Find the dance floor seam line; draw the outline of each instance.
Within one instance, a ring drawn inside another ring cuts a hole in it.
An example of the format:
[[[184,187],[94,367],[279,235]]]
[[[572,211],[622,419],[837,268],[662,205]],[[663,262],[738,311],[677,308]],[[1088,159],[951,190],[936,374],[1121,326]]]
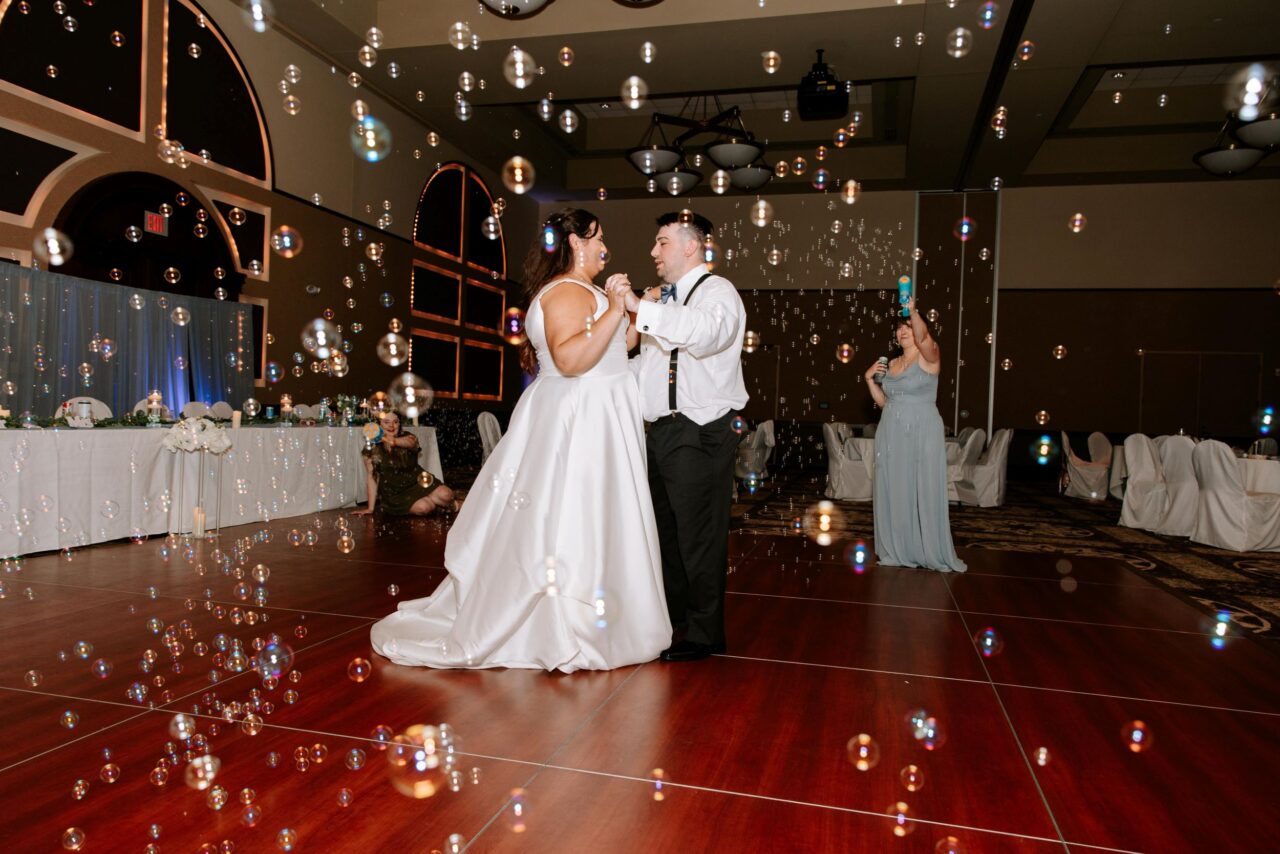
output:
[[[528,788],[547,768],[552,767],[552,760],[574,741],[608,704],[614,699],[646,664],[640,664],[606,695],[551,752],[543,762],[537,763],[537,767],[521,788]],[[468,847],[492,827],[507,810],[512,800],[508,799],[482,826],[469,840]]]
[[[362,620],[371,623],[382,618],[364,615],[348,614],[310,609],[288,608],[268,604],[263,610],[288,613],[338,617],[342,618]],[[75,590],[90,590],[104,592],[118,593],[128,596],[145,596],[152,598],[144,591],[127,590],[115,587],[98,587],[49,581],[37,580],[30,583]],[[219,599],[207,599],[194,595],[186,596],[170,594],[160,594],[153,598],[180,601],[190,600],[220,605],[243,608],[248,607],[247,602]]]
[[[1073,689],[1017,683],[992,681],[965,677],[917,673],[827,663],[724,654],[718,654],[714,657],[747,661],[851,671],[914,678],[961,682],[1012,688],[1019,688],[1091,697],[1168,705],[1206,710],[1280,717],[1280,711],[1271,711],[1211,705],[1164,699],[1092,692]]]
[[[1213,633],[1163,627],[1111,623],[1002,613],[974,610],[940,608],[936,607],[865,601],[751,592],[747,591],[727,591],[727,595],[747,596],[763,598],[772,598],[833,604],[856,605],[926,611],[949,614],[970,614],[989,617],[1059,623],[1104,628],[1183,634],[1209,638],[1220,637]]]
[[[65,748],[137,719],[148,713],[151,709],[140,709],[136,706],[108,701],[90,700],[89,702],[112,706],[124,706],[138,711],[138,713],[109,724],[104,725],[64,742],[0,768],[0,774],[4,773],[47,755],[57,752]],[[77,701],[81,699],[62,695],[17,688],[6,687],[1,690],[47,697],[56,697]]]
[[[664,778],[662,784],[664,789],[680,789],[773,802],[809,808],[854,814],[892,821],[893,817],[881,812],[831,804],[823,804],[774,796],[692,784],[674,782]],[[1121,854],[1141,854],[1137,851],[1070,842],[1062,839],[1024,834],[973,825],[966,825],[940,820],[916,818],[910,818],[910,823],[946,828],[952,828],[1011,838],[1082,847]],[[652,786],[654,780],[610,772],[549,764],[544,767],[553,770],[630,781]]]
[[[1053,827],[1064,846],[1069,848],[1061,827],[1019,736],[1010,714],[999,691],[994,684],[983,653],[975,643],[973,652],[977,657],[983,673],[987,675],[987,681],[1008,726],[1010,735],[1020,755]],[[966,634],[970,637],[974,635],[961,609],[960,618],[964,625]],[[959,611],[959,604],[949,580],[946,587]]]

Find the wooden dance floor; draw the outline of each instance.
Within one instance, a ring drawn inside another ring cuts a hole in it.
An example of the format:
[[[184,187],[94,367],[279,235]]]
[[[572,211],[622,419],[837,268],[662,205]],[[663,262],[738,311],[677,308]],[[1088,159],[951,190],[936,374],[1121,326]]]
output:
[[[821,549],[801,537],[734,534],[727,654],[700,663],[662,664],[564,676],[522,671],[442,672],[393,666],[371,652],[367,627],[401,600],[428,595],[442,577],[443,523],[419,520],[388,528],[352,518],[355,548],[339,551],[333,513],[224,531],[222,564],[206,542],[188,560],[178,546],[163,560],[160,539],[109,544],[6,563],[0,600],[0,837],[13,852],[63,850],[65,831],[80,829],[83,851],[313,851],[417,852],[470,851],[1265,851],[1280,845],[1280,816],[1274,801],[1280,719],[1280,658],[1275,647],[1229,630],[1218,639],[1213,617],[1106,559],[960,549],[971,570],[964,576],[845,564],[839,548]],[[374,729],[444,723],[457,733],[458,777],[417,801],[394,788]],[[234,672],[273,633],[294,649],[294,675],[270,689],[252,669]],[[212,789],[199,791],[183,783],[188,760],[204,750],[222,763]],[[184,743],[170,733],[177,712],[193,715],[199,735]],[[846,745],[862,733],[873,741],[860,771]],[[972,637],[994,627],[996,654],[984,657]],[[235,556],[232,545],[266,528],[272,537]],[[908,720],[920,708],[935,720],[923,739]],[[373,662],[370,676],[355,682],[348,668],[357,657]],[[316,531],[316,545],[290,545],[290,530]],[[258,563],[270,568],[264,585],[248,576]],[[265,606],[254,606],[252,588],[266,587]],[[261,728],[241,725],[250,710],[262,718]]]

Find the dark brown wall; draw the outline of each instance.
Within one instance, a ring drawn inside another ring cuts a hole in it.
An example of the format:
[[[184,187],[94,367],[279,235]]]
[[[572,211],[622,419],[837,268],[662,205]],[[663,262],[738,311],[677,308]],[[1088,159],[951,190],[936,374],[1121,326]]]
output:
[[[1270,290],[1110,290],[1000,291],[996,357],[1012,359],[1012,369],[996,371],[995,426],[1036,428],[1035,413],[1047,410],[1050,430],[1165,433],[1180,429],[1202,436],[1244,437],[1253,432],[1250,421],[1259,405],[1275,404],[1280,395],[1280,296]],[[1066,358],[1055,360],[1052,349],[1059,344],[1067,348]],[[1261,391],[1259,387],[1259,356],[1261,360]]]

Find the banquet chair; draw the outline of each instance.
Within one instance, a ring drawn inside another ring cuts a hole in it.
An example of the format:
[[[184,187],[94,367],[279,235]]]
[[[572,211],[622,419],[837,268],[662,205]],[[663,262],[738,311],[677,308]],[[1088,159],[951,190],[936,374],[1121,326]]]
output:
[[[1246,492],[1237,460],[1228,446],[1216,440],[1206,440],[1196,445],[1191,456],[1199,488],[1199,495],[1195,529],[1191,537],[1192,541],[1238,552],[1257,551],[1280,551],[1280,494]]]
[[[199,401],[191,401],[182,408],[181,413],[184,418],[194,418],[207,417],[209,410],[208,405]]]
[[[209,416],[218,420],[231,420],[233,412],[231,405],[225,401],[217,401],[209,409]]]
[[[1003,506],[1006,488],[1008,451],[1013,432],[1010,427],[996,430],[987,449],[978,460],[954,485],[960,502],[965,505],[982,507]]]
[[[877,422],[872,422],[863,426],[862,435],[865,438],[875,438],[877,427]]]
[[[1154,529],[1157,533],[1190,538],[1195,529],[1199,487],[1192,462],[1192,455],[1195,444],[1188,436],[1168,436],[1163,444],[1152,443],[1159,454],[1168,496],[1168,508],[1159,525]]]
[[[844,422],[832,422],[838,441],[842,444],[854,436],[853,426]]]
[[[822,428],[828,459],[828,473],[825,494],[827,498],[861,501],[871,501],[873,493],[873,460],[864,460],[855,442],[840,439],[840,425],[833,423],[823,423]]]
[[[1123,444],[1128,473],[1119,523],[1127,527],[1153,531],[1161,524],[1167,514],[1169,499],[1160,456],[1149,437],[1141,433],[1128,436]]]
[[[960,454],[956,462],[947,465],[947,485],[948,501],[956,502],[960,500],[957,485],[960,480],[970,476],[982,453],[986,438],[985,430],[978,428],[963,428],[969,431],[961,447]]]
[[[1109,490],[1108,477],[1111,458],[1111,445],[1103,434],[1096,432],[1089,437],[1090,460],[1086,461],[1075,455],[1071,448],[1069,438],[1066,432],[1062,430],[1062,437],[1064,468],[1062,491],[1066,496],[1098,501],[1105,500]],[[1099,437],[1102,441],[1097,441],[1094,437]]]
[[[482,444],[482,463],[488,459],[501,438],[502,434],[501,428],[497,418],[493,413],[485,411],[480,413],[477,417],[477,425]]]
[[[977,429],[971,426],[968,426],[960,429],[956,436],[956,442],[963,446],[966,442],[970,435]]]
[[[762,478],[767,476],[767,463],[772,454],[775,442],[773,420],[769,420],[759,423],[756,429],[744,436],[739,445],[735,465],[735,477],[740,479],[752,474]]]
[[[104,402],[95,398],[84,396],[80,396],[71,398],[65,402],[64,406],[70,406],[69,411],[71,415],[75,415],[75,408],[77,403],[86,402],[90,404],[92,419],[96,421],[108,419],[112,418],[112,412],[108,405]]]
[[[135,414],[140,413],[147,413],[147,408],[148,400],[145,398],[136,403],[131,411]],[[162,404],[160,411],[160,416],[162,420],[172,420],[171,412],[168,407]]]

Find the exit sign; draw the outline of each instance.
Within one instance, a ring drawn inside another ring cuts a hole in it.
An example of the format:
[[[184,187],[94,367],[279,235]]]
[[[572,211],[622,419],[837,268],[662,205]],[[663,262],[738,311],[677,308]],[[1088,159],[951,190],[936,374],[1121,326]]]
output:
[[[151,212],[145,212],[145,218],[144,227],[146,232],[163,236],[168,236],[168,218],[159,213]]]

